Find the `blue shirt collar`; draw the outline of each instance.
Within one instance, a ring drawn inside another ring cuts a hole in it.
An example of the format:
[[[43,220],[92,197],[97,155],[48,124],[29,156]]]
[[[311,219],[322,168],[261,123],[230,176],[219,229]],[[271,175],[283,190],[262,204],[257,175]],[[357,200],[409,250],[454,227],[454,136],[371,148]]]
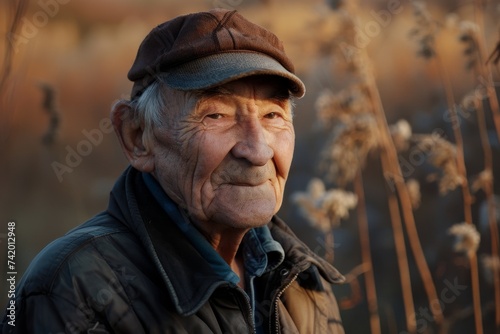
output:
[[[245,236],[242,242],[242,248],[246,274],[251,277],[255,276],[259,277],[263,274],[276,268],[281,264],[284,258],[284,251],[281,245],[272,238],[270,231],[267,225],[251,229]]]

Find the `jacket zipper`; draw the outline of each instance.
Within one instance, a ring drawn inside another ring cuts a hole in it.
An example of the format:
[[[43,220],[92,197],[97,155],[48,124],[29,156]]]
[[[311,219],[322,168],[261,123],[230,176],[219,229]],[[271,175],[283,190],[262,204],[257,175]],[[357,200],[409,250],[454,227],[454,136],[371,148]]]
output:
[[[257,333],[256,328],[254,316],[251,304],[250,303],[247,298],[245,298],[246,300],[249,311],[249,314],[250,322],[252,326],[253,333],[255,334]]]
[[[237,287],[236,290],[238,293],[242,294],[243,298],[244,299],[245,299],[249,312],[249,316],[247,317],[252,328],[252,333],[255,334],[257,333],[256,330],[253,312],[252,307],[247,297],[246,298],[246,294],[240,291],[240,290],[244,291],[241,288]],[[240,298],[236,299],[239,300],[239,299]]]
[[[279,302],[281,296],[284,292],[297,278],[299,274],[300,273],[296,273],[292,278],[290,282],[288,283],[280,290],[275,299],[274,307],[275,309],[275,333],[279,334],[279,310],[278,306]]]

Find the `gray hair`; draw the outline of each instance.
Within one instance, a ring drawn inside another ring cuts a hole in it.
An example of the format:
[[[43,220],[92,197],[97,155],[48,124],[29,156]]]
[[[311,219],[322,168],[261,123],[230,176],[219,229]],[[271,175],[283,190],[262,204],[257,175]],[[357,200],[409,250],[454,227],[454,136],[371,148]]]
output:
[[[156,80],[147,87],[140,96],[130,101],[119,101],[116,103],[121,103],[125,102],[130,108],[128,113],[124,117],[138,125],[143,126],[143,142],[147,150],[150,149],[154,139],[153,129],[164,124],[163,116],[168,107],[167,98],[163,81],[161,75]]]

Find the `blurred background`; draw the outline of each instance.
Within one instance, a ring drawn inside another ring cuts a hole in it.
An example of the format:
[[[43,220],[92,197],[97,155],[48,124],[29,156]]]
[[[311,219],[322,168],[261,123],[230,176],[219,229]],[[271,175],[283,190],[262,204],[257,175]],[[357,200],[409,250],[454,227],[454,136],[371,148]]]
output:
[[[327,91],[334,95],[359,82],[349,65],[353,52],[366,54],[365,64],[374,78],[388,124],[406,119],[414,134],[438,133],[453,144],[455,140],[442,72],[446,71],[457,104],[471,92],[485,95],[485,86],[500,90],[500,72],[494,51],[500,39],[500,1],[468,1],[435,1],[426,3],[394,0],[360,1],[358,7],[347,7],[342,1],[330,0],[162,0],[55,0],[23,1],[5,0],[0,3],[1,60],[0,103],[0,220],[1,266],[0,303],[6,303],[6,235],[8,221],[16,221],[16,267],[19,279],[31,260],[46,244],[106,208],[110,189],[127,164],[109,122],[109,113],[114,100],[128,97],[131,87],[126,77],[143,37],[159,23],[179,15],[219,7],[236,9],[250,20],[271,30],[281,39],[307,89],[307,95],[297,102],[295,122],[297,140],[293,166],[280,215],[313,250],[323,256],[334,250],[333,264],[349,278],[349,284],[334,287],[341,309],[346,333],[375,333],[366,296],[369,288],[365,283],[359,228],[359,211],[352,209],[348,218],[331,225],[333,232],[316,228],[293,200],[293,194],[305,193],[312,178],[322,179],[327,189],[339,188],[353,192],[353,186],[328,177],[328,168],[323,168],[333,132],[318,115],[318,99]],[[404,179],[418,179],[420,187],[420,205],[412,211],[418,235],[445,319],[437,322],[432,316],[424,284],[405,236],[416,329],[417,333],[475,333],[477,329],[477,308],[473,304],[472,266],[467,253],[454,251],[456,238],[447,232],[452,225],[465,221],[463,196],[460,187],[442,194],[437,180],[430,177],[439,169],[426,157],[416,161],[411,149],[399,152]],[[368,224],[380,333],[407,333],[408,327],[393,228],[387,202],[387,186],[380,160],[380,149],[371,149],[363,166],[364,201]],[[481,238],[477,251],[480,306],[484,333],[500,333],[496,324],[494,273],[500,270],[498,257],[492,254],[491,217],[487,204],[487,192],[480,189],[472,194],[471,208],[472,222]],[[476,114],[458,108],[467,178],[471,183],[485,169],[483,144]],[[486,102],[484,109],[487,143],[492,155],[492,192],[500,195],[499,176],[500,145],[492,111]],[[475,71],[472,54],[464,28],[483,36],[483,58],[492,55],[487,67],[491,83]],[[431,35],[437,49],[426,49],[425,30],[418,8],[430,15]],[[485,26],[468,27],[463,22],[476,20],[479,7]],[[439,53],[441,67],[432,64],[433,53]],[[500,206],[497,200],[494,221],[498,224]],[[329,244],[329,233],[333,233],[333,244]],[[347,21],[355,24],[346,28]]]

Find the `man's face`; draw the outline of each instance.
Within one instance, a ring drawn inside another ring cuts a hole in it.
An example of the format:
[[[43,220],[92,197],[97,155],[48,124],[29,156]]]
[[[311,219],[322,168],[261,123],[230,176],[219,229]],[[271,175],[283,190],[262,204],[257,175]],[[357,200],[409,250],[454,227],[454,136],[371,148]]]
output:
[[[251,77],[229,83],[200,95],[170,90],[169,109],[165,117],[165,125],[154,129],[155,142],[152,148],[155,165],[153,173],[168,195],[189,213],[192,220],[202,229],[223,228],[251,228],[266,224],[281,206],[285,183],[292,160],[295,136],[292,121],[291,104],[286,87],[281,79],[270,77]]]

